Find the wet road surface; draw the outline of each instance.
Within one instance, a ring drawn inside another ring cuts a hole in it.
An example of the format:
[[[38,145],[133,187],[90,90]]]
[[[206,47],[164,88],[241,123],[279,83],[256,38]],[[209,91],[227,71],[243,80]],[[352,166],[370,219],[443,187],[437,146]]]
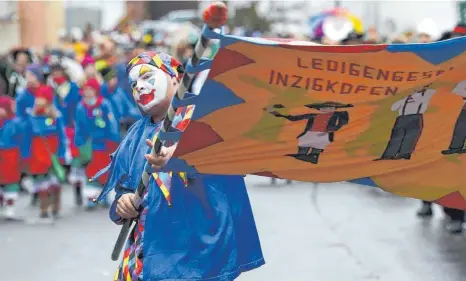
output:
[[[452,236],[444,230],[445,221],[440,208],[435,208],[435,216],[430,220],[420,220],[414,215],[420,203],[416,200],[397,197],[374,188],[344,183],[324,184],[298,183],[288,186],[279,181],[278,186],[270,186],[270,179],[258,177],[247,177],[247,183],[267,264],[262,267],[242,275],[236,281],[359,281],[366,280],[399,281],[466,281],[466,235]],[[63,218],[54,225],[28,225],[20,223],[0,223],[0,264],[3,281],[96,281],[111,280],[117,264],[110,259],[111,250],[120,228],[110,222],[105,209],[89,213],[74,207],[72,203],[72,191],[68,187],[64,194]],[[36,216],[37,210],[28,207],[29,197],[24,195],[19,202],[18,213],[29,218]]]

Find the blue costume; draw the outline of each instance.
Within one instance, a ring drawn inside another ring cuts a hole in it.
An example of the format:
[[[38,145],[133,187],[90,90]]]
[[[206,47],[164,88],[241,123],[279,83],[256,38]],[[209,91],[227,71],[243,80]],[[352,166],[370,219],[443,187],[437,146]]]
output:
[[[33,175],[46,175],[54,164],[50,156],[55,155],[63,162],[65,158],[67,145],[67,138],[65,132],[63,121],[61,117],[53,118],[45,116],[33,116],[28,113],[23,133],[24,138],[23,143],[25,150],[23,154],[24,158],[30,158],[29,167],[29,172]]]
[[[34,105],[35,98],[33,92],[33,90],[29,89],[25,89],[21,91],[20,90],[17,94],[16,101],[16,115],[23,118],[28,117],[27,110],[28,108],[32,108]]]
[[[52,207],[52,215],[56,217],[60,209],[60,201],[61,187],[59,181],[64,181],[64,170],[60,163],[65,161],[65,157],[68,141],[66,137],[62,118],[59,116],[54,117],[44,116],[36,116],[30,115],[26,123],[26,127],[24,130],[24,140],[27,144],[29,155],[25,156],[31,160],[28,162],[29,166],[28,173],[34,177],[34,190],[38,195],[40,206],[40,217],[44,219],[49,218],[49,207]],[[52,99],[50,99],[49,103],[52,103]],[[50,198],[50,194],[55,195]]]
[[[0,119],[0,197],[1,201],[6,201],[5,214],[7,218],[14,218],[14,204],[18,197],[19,189],[19,184],[21,176],[21,162],[20,147],[22,142],[23,122],[18,118],[14,118],[4,121]]]
[[[114,280],[130,280],[125,277],[130,274],[133,280],[143,280],[147,281],[158,280],[193,280],[232,281],[242,272],[256,268],[264,264],[261,248],[243,176],[211,175],[198,175],[186,183],[177,175],[171,176],[167,173],[159,173],[150,179],[148,191],[143,197],[141,216],[131,235],[120,268]],[[158,129],[161,123],[154,124],[149,117],[145,117],[133,125],[117,150],[112,156],[112,161],[109,167],[109,176],[103,194],[97,199],[101,200],[108,191],[115,188],[117,195],[109,213],[112,220],[119,223],[120,219],[116,213],[116,201],[122,194],[135,191],[144,168],[145,160],[144,155],[151,150],[145,143],[145,139],[151,139]],[[173,206],[169,206],[160,188],[160,184],[171,185],[171,201]]]
[[[85,172],[81,169],[77,172],[81,177],[85,176],[90,177],[109,164],[110,160],[109,154],[113,152],[117,148],[120,138],[119,126],[112,112],[112,108],[109,102],[99,95],[93,105],[86,104],[84,98],[76,109],[76,128],[74,142],[75,146],[80,148],[80,166],[85,166]],[[94,198],[101,192],[101,185],[107,180],[103,176],[100,183],[96,182],[84,186],[84,196],[90,199]],[[89,141],[91,142],[90,151],[84,152],[82,148]],[[90,201],[89,207],[93,206]]]
[[[101,91],[102,91],[102,96],[108,100],[112,105],[114,112],[115,117],[119,122],[123,122],[127,120],[135,120],[133,121],[139,120],[142,116],[133,99],[129,97],[129,96],[122,88],[118,87],[112,92],[110,90],[107,84],[103,83]]]
[[[239,176],[198,174],[193,177],[186,177],[186,173],[160,172],[151,174],[147,187],[142,195],[140,216],[128,239],[123,255],[123,259],[114,278],[115,281],[159,281],[163,280],[178,281],[231,281],[237,278],[241,273],[262,266],[264,262],[257,231],[243,177]],[[122,222],[116,211],[117,202],[122,195],[136,190],[145,168],[145,155],[151,150],[146,143],[146,139],[152,139],[160,128],[161,122],[153,123],[150,116],[145,116],[132,126],[118,148],[113,154],[110,165],[98,174],[109,172],[104,190],[97,200],[102,200],[114,188],[116,192],[116,197],[110,209],[110,217],[117,225]],[[147,64],[160,69],[172,78],[180,79],[180,63],[166,54],[154,52],[146,52],[133,59],[128,66],[127,71],[139,64]],[[178,109],[172,123],[173,128],[183,131],[192,116],[193,104]],[[145,70],[141,67],[138,71],[141,76]],[[147,87],[155,84],[147,82]]]
[[[54,99],[54,103],[57,109],[61,112],[64,124],[64,126],[68,128],[70,127],[74,127],[74,123],[75,111],[81,99],[81,94],[80,94],[78,85],[75,82],[68,81],[63,84],[58,86],[57,91],[56,89],[57,93]],[[68,93],[63,93],[63,97],[60,91],[61,91],[60,87],[66,87],[65,91]]]
[[[35,97],[33,93],[32,94],[33,89],[23,89],[25,90],[18,91],[15,101],[16,105],[16,116],[23,120],[27,120],[29,117],[28,110],[32,109],[34,105]],[[25,144],[20,146],[21,155],[21,159],[23,159],[23,160],[27,159],[30,152],[29,151],[30,148]]]
[[[2,122],[0,120],[0,149],[5,149],[18,148],[20,145],[22,138],[23,140],[22,133],[22,128],[24,127],[24,123],[21,118],[15,117],[6,121]]]
[[[118,87],[123,89],[126,94],[127,92],[128,97],[130,97],[130,95],[128,94],[132,93],[132,90],[129,81],[126,71],[126,64],[128,64],[124,62],[120,62],[115,65],[116,74],[118,81]],[[134,106],[137,104],[133,102]]]
[[[8,219],[14,219],[14,204],[18,197],[19,188],[19,184],[21,176],[21,159],[20,148],[22,143],[24,122],[20,118],[16,117],[13,108],[14,100],[6,96],[0,96],[0,110],[4,113],[0,118],[0,207],[4,207],[4,216]]]
[[[65,133],[64,123],[60,112],[53,105],[54,94],[53,89],[49,86],[42,85],[35,90],[34,95],[34,108],[24,108],[26,116],[24,119],[26,125],[22,129],[23,133],[22,148],[23,148],[22,155],[26,160],[27,172],[34,177],[34,190],[38,195],[40,206],[40,218],[45,219],[49,217],[48,210],[51,205],[52,209],[52,216],[57,217],[60,207],[60,198],[61,190],[60,181],[65,181],[65,172],[61,164],[69,159],[67,151],[68,140]],[[52,200],[49,199],[53,193]]]
[[[75,145],[79,147],[85,144],[87,140],[92,139],[92,150],[101,151],[107,150],[107,141],[119,142],[120,138],[118,125],[117,124],[112,109],[112,107],[108,101],[102,97],[97,97],[95,105],[88,105],[83,101],[78,104],[76,111],[76,122]]]

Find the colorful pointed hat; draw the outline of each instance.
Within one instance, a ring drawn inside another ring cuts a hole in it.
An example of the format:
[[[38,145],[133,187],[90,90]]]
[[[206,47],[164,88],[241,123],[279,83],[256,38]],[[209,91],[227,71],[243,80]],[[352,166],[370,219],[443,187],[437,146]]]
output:
[[[177,77],[177,79],[180,79],[183,73],[182,66],[180,62],[174,58],[164,53],[160,52],[144,52],[132,59],[128,64],[126,69],[128,74],[132,68],[138,65],[144,64],[148,64],[158,68],[168,74],[172,77]]]

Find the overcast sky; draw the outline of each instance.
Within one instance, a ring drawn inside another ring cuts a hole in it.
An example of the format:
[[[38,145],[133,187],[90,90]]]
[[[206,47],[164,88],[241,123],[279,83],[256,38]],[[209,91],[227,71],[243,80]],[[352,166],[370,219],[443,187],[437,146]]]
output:
[[[376,5],[378,8],[380,15],[380,22],[382,27],[388,19],[393,19],[398,26],[398,29],[404,29],[410,27],[414,27],[421,21],[426,18],[430,18],[434,20],[442,31],[450,29],[455,25],[458,17],[456,8],[457,4],[457,1],[445,0],[439,1],[377,1]],[[373,17],[375,13],[368,14],[367,8],[372,4],[367,1],[344,1],[343,6],[347,8],[352,12],[366,20],[365,21],[366,25],[373,24],[375,20]],[[332,1],[326,1],[327,3]]]
[[[438,25],[441,30],[451,29],[455,24],[458,19],[456,9],[457,1],[449,0],[425,1],[342,1],[342,6],[348,9],[353,13],[363,19],[365,27],[377,23],[377,18],[381,29],[384,30],[385,24],[388,19],[392,19],[397,25],[398,32],[410,27],[414,27],[421,21],[426,18],[432,18]],[[100,8],[103,12],[103,28],[112,27],[121,17],[125,12],[125,4],[123,0],[117,0],[113,1],[105,0],[86,1],[78,0],[65,0],[66,5],[71,6],[83,6]],[[311,1],[294,1],[302,3],[304,8],[289,16],[306,19],[310,15],[331,7],[334,1],[330,0],[313,0]],[[263,1],[261,8],[265,11],[270,1]],[[247,3],[250,1],[235,1],[237,5]],[[372,4],[372,9],[377,8],[379,15],[370,10]],[[289,3],[293,1],[286,0]],[[212,2],[210,1],[201,1],[204,2]],[[274,1],[279,2],[283,3],[283,1]]]

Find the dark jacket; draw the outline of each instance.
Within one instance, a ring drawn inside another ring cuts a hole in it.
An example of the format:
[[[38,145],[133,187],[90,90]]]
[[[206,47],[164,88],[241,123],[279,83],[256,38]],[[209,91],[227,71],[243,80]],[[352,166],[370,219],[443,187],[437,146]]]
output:
[[[15,72],[13,68],[6,62],[4,61],[0,61],[0,94],[6,95],[12,97],[10,98],[15,98],[16,96],[17,90],[21,84],[19,78],[21,75]]]
[[[329,134],[329,141],[333,142],[334,138],[334,132],[338,130],[349,122],[349,115],[347,111],[341,112],[334,112],[327,125],[327,131]],[[290,121],[298,121],[308,119],[306,126],[304,130],[301,134],[296,137],[298,138],[304,136],[313,126],[314,119],[318,114],[311,113],[313,114],[306,114],[293,116],[289,115],[280,115],[277,117],[283,117]]]

